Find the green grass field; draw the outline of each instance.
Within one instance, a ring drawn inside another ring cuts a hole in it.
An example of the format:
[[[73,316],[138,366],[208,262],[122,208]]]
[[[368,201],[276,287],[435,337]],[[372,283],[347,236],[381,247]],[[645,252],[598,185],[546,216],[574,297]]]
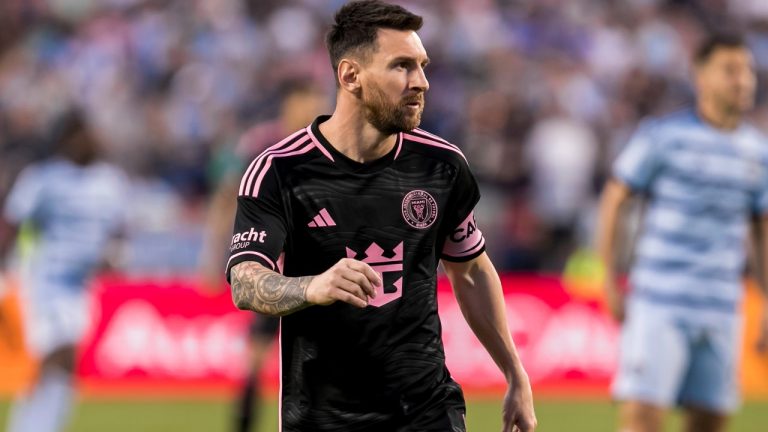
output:
[[[219,400],[208,401],[154,400],[88,400],[81,402],[76,411],[69,432],[166,432],[173,431],[196,432],[228,432],[230,407],[226,402]],[[560,400],[548,400],[537,403],[537,415],[541,424],[537,431],[544,432],[609,432],[614,431],[616,411],[613,405],[606,401],[579,402]],[[499,401],[471,401],[468,406],[468,431],[475,432],[500,431]],[[768,432],[768,404],[750,403],[745,405],[733,421],[730,432]],[[277,428],[274,405],[266,406],[264,419],[254,432],[275,432]],[[0,431],[4,428],[9,406],[9,401],[0,401]],[[669,420],[667,430],[672,431],[678,430],[679,418],[672,416]]]

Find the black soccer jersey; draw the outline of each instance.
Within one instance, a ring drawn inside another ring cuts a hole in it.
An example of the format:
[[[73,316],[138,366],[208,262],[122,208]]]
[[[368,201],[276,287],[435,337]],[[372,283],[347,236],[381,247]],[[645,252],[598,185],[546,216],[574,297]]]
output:
[[[480,197],[477,185],[459,148],[420,129],[398,134],[395,147],[386,155],[370,163],[358,163],[341,154],[321,134],[317,126],[329,117],[323,117],[265,151],[251,163],[243,177],[239,191],[237,216],[227,272],[237,263],[252,259],[287,276],[317,275],[325,271],[345,256],[366,262],[383,277],[384,285],[364,310],[341,302],[328,306],[313,306],[281,318],[281,418],[283,431],[362,431],[431,430],[429,424],[417,425],[433,410],[464,412],[461,388],[452,380],[446,368],[437,307],[436,283],[439,260],[461,261],[475,258],[485,250],[485,242],[474,221],[473,209]],[[442,430],[453,430],[448,422]]]

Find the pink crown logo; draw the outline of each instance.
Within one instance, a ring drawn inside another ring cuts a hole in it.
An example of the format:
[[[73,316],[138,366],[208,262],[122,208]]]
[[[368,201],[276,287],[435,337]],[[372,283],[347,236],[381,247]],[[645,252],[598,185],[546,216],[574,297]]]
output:
[[[379,246],[375,241],[366,250],[362,257],[358,257],[358,253],[348,247],[346,249],[347,258],[352,258],[357,259],[370,265],[381,277],[384,281],[383,273],[399,272],[403,272],[403,242],[400,242],[392,251],[392,258],[384,257],[385,250]],[[402,296],[402,275],[385,290],[386,283],[376,288],[377,297],[372,299],[369,305],[379,307],[395,300]]]

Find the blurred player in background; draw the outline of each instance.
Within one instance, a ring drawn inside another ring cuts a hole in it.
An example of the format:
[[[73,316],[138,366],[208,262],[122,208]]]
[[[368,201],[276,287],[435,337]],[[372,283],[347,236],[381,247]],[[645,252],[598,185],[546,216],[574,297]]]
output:
[[[104,264],[115,246],[114,239],[121,232],[126,196],[126,181],[121,171],[102,160],[99,145],[82,116],[73,110],[60,123],[54,135],[60,150],[54,157],[26,168],[19,175],[4,205],[0,233],[0,257],[7,260],[21,224],[29,224],[37,233],[37,240],[32,255],[21,270],[22,292],[26,339],[33,354],[39,358],[40,366],[36,381],[28,394],[18,400],[12,409],[8,427],[8,432],[51,432],[63,430],[73,402],[73,376],[76,358],[76,345],[81,338],[89,319],[86,291],[91,275]]]
[[[485,241],[474,220],[473,210],[479,199],[479,188],[459,148],[419,128],[428,83],[424,70],[429,60],[417,34],[423,19],[398,6],[376,1],[349,2],[337,12],[334,24],[326,39],[337,83],[336,106],[333,116],[322,116],[265,151],[250,164],[240,184],[235,228],[227,270],[235,303],[241,308],[281,316],[281,431],[291,431],[466,431],[464,393],[447,371],[437,308],[437,267],[442,261],[466,320],[509,381],[503,405],[504,431],[533,431],[536,424],[530,385],[507,328],[501,282],[485,251]]]
[[[724,431],[728,417],[738,405],[738,364],[742,318],[739,314],[751,221],[756,214],[763,234],[768,221],[768,142],[755,128],[745,123],[743,117],[753,106],[756,84],[753,55],[738,35],[718,34],[708,37],[697,50],[694,60],[694,82],[698,100],[694,108],[650,121],[640,127],[614,165],[614,179],[607,184],[602,196],[599,250],[607,270],[606,296],[615,318],[624,321],[619,370],[614,383],[614,396],[623,402],[620,415],[621,432],[653,432],[662,430],[665,409],[679,404],[686,410],[685,430],[692,432]],[[614,258],[622,247],[616,240],[623,220],[622,207],[635,193],[647,197],[647,209],[629,280],[631,291],[626,295],[617,281]],[[765,268],[767,238],[763,235],[753,240],[760,250],[760,267]],[[762,321],[760,348],[764,349],[768,340],[768,311]],[[761,279],[763,293],[767,286]]]
[[[234,158],[224,157],[227,162],[219,169],[218,184],[211,199],[206,227],[207,231],[201,261],[201,267],[206,288],[214,292],[225,288],[224,264],[229,249],[224,246],[231,237],[232,225],[235,216],[240,178],[246,164],[270,146],[292,132],[307,125],[320,113],[327,112],[328,95],[310,80],[287,80],[280,92],[281,100],[278,118],[256,125],[244,134],[237,147]],[[259,377],[267,355],[277,334],[280,318],[255,313],[249,330],[247,352],[247,373],[238,394],[234,425],[235,432],[245,432],[250,430],[252,425],[258,423]]]

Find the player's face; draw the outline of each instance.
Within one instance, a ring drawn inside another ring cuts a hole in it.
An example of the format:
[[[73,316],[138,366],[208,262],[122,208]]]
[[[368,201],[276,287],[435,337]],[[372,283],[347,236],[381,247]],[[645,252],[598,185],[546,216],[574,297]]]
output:
[[[712,100],[721,110],[742,114],[753,108],[756,88],[756,78],[754,66],[754,60],[749,50],[745,48],[733,47],[721,47],[715,49],[708,60],[697,68],[697,82],[699,97]]]
[[[328,97],[319,89],[312,88],[302,91],[298,91],[288,95],[284,101],[282,107],[282,119],[285,125],[288,130],[295,130],[305,126],[313,121],[317,115],[327,112],[328,108]]]
[[[361,97],[367,121],[383,133],[387,135],[416,128],[420,124],[425,101],[424,95],[429,87],[424,70],[429,60],[419,37],[415,32],[386,29],[379,29],[377,39],[378,49],[372,53],[361,71]]]
[[[99,158],[101,153],[101,147],[92,131],[86,128],[82,128],[63,140],[61,150],[69,159],[79,164],[85,165],[90,163]]]

